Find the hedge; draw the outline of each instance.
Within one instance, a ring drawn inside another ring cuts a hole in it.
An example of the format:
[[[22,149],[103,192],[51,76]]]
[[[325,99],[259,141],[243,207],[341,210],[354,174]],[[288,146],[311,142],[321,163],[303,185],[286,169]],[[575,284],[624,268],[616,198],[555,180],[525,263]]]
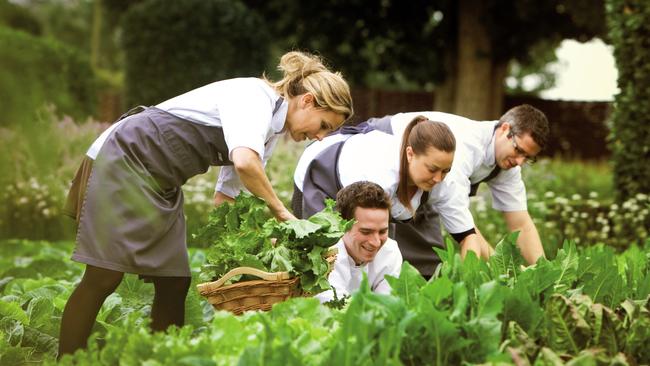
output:
[[[650,110],[650,37],[650,2],[627,0],[606,0],[606,7],[610,39],[614,46],[614,53],[619,74],[618,83],[621,92],[615,97],[615,106],[612,117],[611,149],[613,153],[614,165],[614,181],[618,191],[618,200],[623,201],[640,193],[650,193]]]
[[[21,30],[37,36],[42,34],[42,26],[38,20],[29,10],[22,6],[14,4],[6,0],[0,0],[0,24],[10,28]]]
[[[131,7],[124,17],[122,25],[124,32],[126,102],[128,106],[156,104],[176,95],[217,80],[241,76],[260,76],[269,57],[269,36],[264,23],[257,13],[250,11],[239,0],[187,0],[183,1],[149,0]]]
[[[95,78],[87,58],[78,51],[53,40],[34,36],[25,32],[0,26],[0,96],[0,127],[18,123],[27,123],[34,118],[36,112],[44,105],[50,103],[55,105],[58,112],[80,119],[94,114],[96,103]]]

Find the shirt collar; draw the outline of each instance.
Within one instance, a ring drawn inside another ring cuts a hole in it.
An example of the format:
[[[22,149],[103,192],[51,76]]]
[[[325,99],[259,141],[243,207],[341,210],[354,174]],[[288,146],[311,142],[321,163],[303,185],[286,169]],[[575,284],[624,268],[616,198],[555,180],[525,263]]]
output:
[[[348,254],[347,248],[344,241],[343,242],[343,238],[340,239],[339,255],[341,255],[341,247],[344,252],[345,252],[345,256],[347,261],[350,268],[362,268],[366,267],[368,263],[362,263],[361,265],[357,265],[355,261],[349,253]]]
[[[283,130],[285,126],[287,113],[288,109],[288,101],[284,98],[280,106],[272,118],[271,125],[272,131],[273,129],[274,134],[279,134],[284,132]]]
[[[490,141],[486,148],[485,155],[484,164],[488,166],[493,166],[496,164],[495,151],[495,147],[496,131],[494,127],[498,121],[494,121],[492,124]]]

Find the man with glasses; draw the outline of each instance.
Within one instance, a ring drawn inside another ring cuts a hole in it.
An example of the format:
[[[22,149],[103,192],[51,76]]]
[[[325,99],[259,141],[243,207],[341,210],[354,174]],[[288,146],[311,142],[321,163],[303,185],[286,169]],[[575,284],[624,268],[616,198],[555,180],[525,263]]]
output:
[[[534,162],[536,157],[545,146],[549,132],[547,117],[539,110],[529,105],[520,105],[509,110],[497,121],[478,122],[456,115],[439,112],[418,112],[402,113],[381,118],[374,118],[367,121],[373,128],[397,135],[401,135],[405,127],[415,116],[422,115],[433,121],[439,121],[448,125],[456,137],[457,149],[449,178],[453,178],[461,187],[462,194],[455,198],[469,209],[469,197],[474,196],[480,183],[486,182],[492,194],[493,208],[501,212],[510,231],[520,231],[517,243],[525,260],[531,265],[544,255],[542,244],[536,228],[527,210],[526,191],[521,175],[521,165]],[[437,214],[423,207],[423,212],[418,212],[419,219],[414,223],[406,224],[393,224],[392,230],[405,260],[415,265],[425,277],[431,275],[439,260],[431,248],[433,246],[441,247],[442,243],[431,242],[429,232],[439,227]],[[483,241],[482,256],[487,258],[493,250],[481,235],[479,229],[474,228]]]

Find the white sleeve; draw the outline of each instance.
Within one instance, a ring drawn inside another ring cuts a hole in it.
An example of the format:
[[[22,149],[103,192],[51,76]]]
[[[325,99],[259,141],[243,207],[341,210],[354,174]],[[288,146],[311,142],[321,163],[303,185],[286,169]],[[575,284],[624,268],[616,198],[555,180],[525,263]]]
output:
[[[441,220],[447,231],[452,234],[461,233],[465,232],[475,227],[474,221],[469,208],[467,193],[452,179],[445,179],[440,183],[431,191],[428,202],[433,206],[434,210],[440,214]]]
[[[216,184],[215,191],[220,192],[234,199],[243,190],[249,192],[244,186],[235,170],[234,166],[222,166]],[[279,139],[279,135],[277,135],[272,137],[266,145],[263,155],[262,162],[265,168]]]
[[[226,143],[229,149],[229,156],[232,160],[232,151],[238,147],[246,147],[252,149],[263,159],[266,139],[271,129],[271,124],[273,108],[273,102],[269,97],[262,89],[248,88],[233,88],[232,92],[222,93],[219,95],[216,101]]]
[[[496,210],[504,212],[521,211],[527,210],[527,202],[525,186],[521,177],[521,167],[516,167],[511,169],[503,171],[494,178],[487,182],[492,194],[493,202],[492,206]]]
[[[219,174],[218,179],[216,184],[215,191],[220,192],[232,198],[237,197],[242,190],[246,190],[240,180],[238,175],[235,170],[234,166],[221,166]]]
[[[399,139],[392,135],[389,135],[379,131],[373,131],[366,134],[361,134],[350,137],[342,148],[339,160],[338,172],[340,180],[343,186],[347,186],[353,183],[366,180],[376,183],[388,192],[390,188],[395,185],[399,178],[399,149],[400,143]]]

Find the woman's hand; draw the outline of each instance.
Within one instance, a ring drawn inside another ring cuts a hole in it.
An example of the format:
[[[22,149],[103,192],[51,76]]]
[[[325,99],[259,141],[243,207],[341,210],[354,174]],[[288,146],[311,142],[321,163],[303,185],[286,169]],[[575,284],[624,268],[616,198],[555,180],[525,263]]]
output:
[[[234,203],[234,198],[231,197],[226,195],[221,192],[217,191],[215,191],[214,198],[213,197],[215,207],[217,207],[226,202]]]
[[[290,212],[285,208],[283,207],[281,208],[283,209],[276,212],[275,213],[272,209],[272,212],[275,218],[279,221],[297,220],[297,218]]]
[[[232,155],[232,159],[236,171],[243,185],[254,195],[264,200],[274,216],[281,221],[296,219],[294,215],[290,213],[279,199],[274,191],[268,178],[265,173],[262,161],[254,150],[244,147],[238,147],[233,150]]]

